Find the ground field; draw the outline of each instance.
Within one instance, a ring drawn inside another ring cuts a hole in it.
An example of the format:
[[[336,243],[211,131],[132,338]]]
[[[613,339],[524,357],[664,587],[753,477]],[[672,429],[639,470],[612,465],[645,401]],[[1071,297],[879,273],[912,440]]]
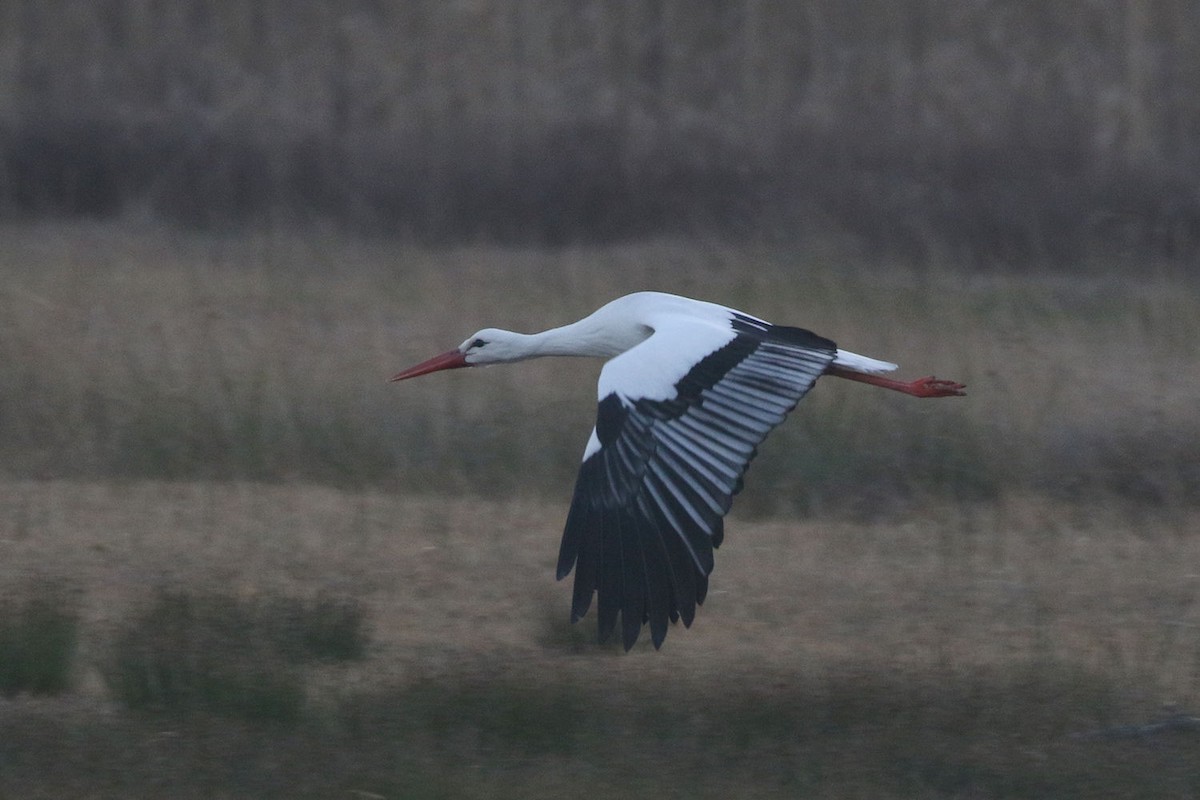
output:
[[[886,522],[732,519],[709,598],[691,630],[675,627],[660,653],[642,644],[628,655],[592,643],[591,619],[568,625],[569,585],[552,580],[561,504],[350,492],[319,486],[149,482],[93,484],[51,480],[0,485],[0,511],[11,526],[4,542],[4,591],[28,589],[34,580],[61,580],[77,588],[83,623],[76,690],[58,699],[10,699],[0,717],[0,792],[17,796],[305,796],[558,796],[585,782],[596,796],[671,796],[1072,797],[1185,796],[1200,789],[1194,731],[1170,730],[1142,737],[1122,735],[1119,726],[1159,720],[1166,706],[1195,710],[1200,698],[1200,548],[1196,514],[1126,516],[1015,498],[992,504],[936,508]],[[316,667],[305,676],[305,711],[291,722],[238,721],[206,714],[130,713],[114,702],[103,675],[117,630],[163,587],[243,596],[331,594],[363,601],[372,643],[364,661]]]
[[[1185,270],[1147,263],[1087,263],[1071,274],[968,273],[947,262],[916,269],[826,252],[664,241],[598,249],[419,248],[294,230],[221,238],[151,226],[50,224],[5,228],[0,255],[0,778],[0,797],[557,797],[586,788],[592,797],[1135,797],[1200,795],[1200,765],[1190,715],[1200,712],[1200,433],[1200,288]],[[969,398],[922,402],[843,381],[824,380],[763,447],[728,523],[709,597],[692,629],[673,628],[662,651],[595,645],[591,620],[568,624],[570,586],[552,576],[573,475],[593,416],[595,363],[562,360],[454,373],[391,386],[385,377],[490,325],[530,330],[571,321],[615,295],[659,288],[728,303],[776,321],[806,325],[849,349],[901,363],[904,377],[933,373],[970,384]],[[45,695],[9,684],[21,634],[22,603],[41,596],[76,615],[61,641],[78,641],[61,684]],[[298,624],[303,637],[321,626],[367,644],[362,655],[295,654],[280,645]]]

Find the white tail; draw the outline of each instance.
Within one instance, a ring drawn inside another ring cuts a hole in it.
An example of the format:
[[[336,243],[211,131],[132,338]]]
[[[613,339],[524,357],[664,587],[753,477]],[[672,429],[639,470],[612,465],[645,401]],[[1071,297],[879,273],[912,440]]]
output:
[[[833,362],[834,365],[862,373],[875,374],[893,371],[899,368],[897,364],[886,362],[839,349]]]

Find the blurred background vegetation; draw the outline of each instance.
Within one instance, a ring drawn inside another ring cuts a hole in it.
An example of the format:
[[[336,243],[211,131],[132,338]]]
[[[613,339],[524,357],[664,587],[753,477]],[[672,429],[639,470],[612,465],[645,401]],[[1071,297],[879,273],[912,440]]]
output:
[[[219,3],[208,0],[15,0],[0,7],[0,215],[13,218],[142,216],[205,228],[317,221],[350,231],[399,234],[426,242],[482,241],[516,243],[602,242],[665,234],[788,239],[846,237],[871,251],[1022,266],[1076,262],[1092,249],[1183,257],[1193,255],[1200,236],[1200,7],[1187,1],[1043,3],[1030,0],[825,1],[538,0],[256,1]]]

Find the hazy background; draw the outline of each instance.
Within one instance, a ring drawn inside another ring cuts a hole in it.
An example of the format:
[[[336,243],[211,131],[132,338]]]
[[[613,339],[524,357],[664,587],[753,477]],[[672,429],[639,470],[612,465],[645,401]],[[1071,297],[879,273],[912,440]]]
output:
[[[594,797],[1141,797],[1200,795],[1200,416],[1200,6],[1187,2],[382,2],[209,2],[202,0],[0,2],[0,794],[27,797],[560,797],[586,786]],[[679,292],[820,332],[847,348],[969,384],[969,397],[924,402],[844,381],[824,380],[763,446],[728,522],[709,597],[691,629],[673,628],[661,652],[596,645],[592,618],[568,625],[570,583],[552,580],[558,537],[595,407],[596,362],[559,360],[449,373],[391,386],[386,377],[491,325],[529,331],[573,321],[616,296],[644,288]]]
[[[6,2],[0,10],[0,209],[6,218],[137,216],[206,228],[320,221],[344,230],[396,234],[428,242],[488,241],[530,244],[619,241],[662,234],[804,241],[843,236],[875,252],[1019,266],[1075,263],[1092,252],[1190,257],[1200,234],[1200,9],[1185,0],[1153,2],[795,2],[504,2],[214,2],[203,1]]]

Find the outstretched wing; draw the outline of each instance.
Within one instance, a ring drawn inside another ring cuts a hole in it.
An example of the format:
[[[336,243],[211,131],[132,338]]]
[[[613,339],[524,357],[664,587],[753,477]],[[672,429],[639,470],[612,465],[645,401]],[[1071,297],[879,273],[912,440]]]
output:
[[[660,327],[645,341],[607,363],[601,374],[598,416],[578,477],[561,544],[557,572],[559,580],[576,568],[571,620],[583,618],[597,594],[599,636],[604,640],[611,634],[620,612],[624,647],[630,649],[647,621],[656,649],[664,641],[669,621],[693,622],[696,606],[704,601],[713,564],[713,549],[723,541],[723,520],[760,443],[810,389],[838,352],[834,343],[803,329],[774,326],[736,314],[730,328],[723,330],[684,323]],[[695,364],[678,366],[682,379],[654,387],[653,380],[636,380],[662,373],[681,352]]]

